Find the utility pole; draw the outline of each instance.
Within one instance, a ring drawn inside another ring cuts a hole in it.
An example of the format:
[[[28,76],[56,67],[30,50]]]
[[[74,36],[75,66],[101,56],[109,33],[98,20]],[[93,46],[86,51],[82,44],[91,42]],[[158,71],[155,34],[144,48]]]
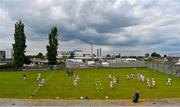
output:
[[[93,60],[93,42],[90,42],[91,46],[91,56]]]
[[[91,57],[93,60],[93,47],[94,43],[91,41],[87,41],[85,42],[91,45]]]

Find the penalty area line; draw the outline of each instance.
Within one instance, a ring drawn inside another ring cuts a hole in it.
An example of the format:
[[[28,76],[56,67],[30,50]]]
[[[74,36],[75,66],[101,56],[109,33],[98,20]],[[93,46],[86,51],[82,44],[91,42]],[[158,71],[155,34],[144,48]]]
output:
[[[39,85],[29,97],[30,98],[31,98],[37,93],[40,88]],[[52,71],[52,72],[45,80],[46,83],[50,78],[51,76],[52,78],[52,76],[55,72],[56,71]]]

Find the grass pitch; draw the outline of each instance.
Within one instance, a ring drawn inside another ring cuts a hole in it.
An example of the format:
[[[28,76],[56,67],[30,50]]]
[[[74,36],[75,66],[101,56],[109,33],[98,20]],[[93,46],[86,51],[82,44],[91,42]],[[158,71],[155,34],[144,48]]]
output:
[[[81,96],[87,96],[92,99],[107,99],[104,97],[108,96],[109,99],[132,99],[132,97],[137,90],[141,91],[140,92],[140,98],[145,99],[176,98],[180,98],[180,78],[172,76],[172,86],[166,86],[167,79],[169,75],[164,73],[146,69],[142,68],[138,68],[135,72],[135,80],[127,80],[125,77],[126,74],[130,75],[133,70],[132,68],[90,68],[88,69],[79,69],[78,74],[80,78],[78,85],[78,87],[74,87],[73,84],[74,77],[68,77],[65,70],[53,71],[32,71],[10,72],[0,72],[0,98],[21,98],[44,99],[57,99],[55,98],[64,99],[80,99]],[[148,88],[145,81],[144,83],[138,81],[137,76],[138,72],[142,73],[146,77],[155,78],[156,82],[156,88]],[[112,89],[110,89],[108,76],[109,74],[120,77],[120,81],[119,84],[115,84]],[[38,83],[36,80],[38,73],[41,73],[41,77],[45,78],[47,80],[44,86],[38,89]],[[27,77],[27,80],[23,80],[24,73]],[[32,98],[31,95],[34,91],[35,94]],[[96,82],[100,80],[100,83]]]

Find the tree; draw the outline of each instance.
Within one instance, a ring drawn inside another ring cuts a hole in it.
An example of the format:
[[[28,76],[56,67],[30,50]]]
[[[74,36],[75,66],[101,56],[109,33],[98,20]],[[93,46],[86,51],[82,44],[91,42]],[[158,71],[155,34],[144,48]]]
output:
[[[121,54],[119,52],[119,54],[114,57],[118,58],[121,58]]]
[[[161,56],[162,55],[155,53],[157,52],[153,52],[151,55],[151,57],[155,57],[160,58]]]
[[[149,53],[146,53],[145,56],[145,58],[148,58],[150,56]]]
[[[24,64],[30,64],[31,62],[30,58],[27,56],[25,56],[24,59]]]
[[[107,54],[106,57],[110,58],[112,56],[109,54]]]
[[[36,55],[36,58],[42,58],[43,60],[44,56],[42,53],[38,53],[38,55]]]
[[[57,32],[57,28],[55,27],[54,26],[51,30],[51,32],[49,34],[49,45],[47,45],[47,55],[48,63],[51,65],[55,65],[57,62],[57,57],[56,59],[57,53],[58,43],[57,36],[58,36]]]
[[[45,57],[41,52],[36,55],[27,55],[27,57],[31,59],[34,58],[39,58],[44,59]]]
[[[13,45],[14,54],[14,58],[13,62],[16,67],[22,67],[24,63],[25,52],[26,44],[26,37],[24,31],[24,23],[23,25],[22,21],[17,21],[19,22],[16,22],[15,26],[15,30],[14,37],[15,43]]]
[[[168,57],[166,56],[168,55],[164,54],[164,58]]]

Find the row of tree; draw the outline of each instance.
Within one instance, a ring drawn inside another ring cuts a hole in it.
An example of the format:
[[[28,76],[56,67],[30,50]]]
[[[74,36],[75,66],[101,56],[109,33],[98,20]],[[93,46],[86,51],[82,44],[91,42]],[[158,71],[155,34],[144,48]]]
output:
[[[13,53],[14,57],[13,64],[17,67],[22,67],[24,63],[24,60],[26,60],[25,52],[26,52],[25,50],[27,46],[26,43],[26,36],[24,30],[24,25],[22,21],[21,20],[17,22],[16,21],[15,28],[14,39],[15,43],[13,45],[14,55]],[[47,50],[47,55],[48,63],[51,65],[55,65],[57,62],[57,57],[56,59],[57,54],[58,44],[58,36],[57,31],[58,33],[57,26],[56,28],[55,26],[51,28],[51,32],[49,34],[49,44],[46,46]]]
[[[148,53],[145,54],[145,58],[147,58],[151,56],[152,57],[161,58],[161,55],[155,52],[154,51],[151,55]],[[162,56],[165,57],[167,57],[167,55]]]
[[[107,54],[106,57],[109,58],[113,58],[111,57],[118,58],[145,58],[152,57],[157,58],[161,58],[161,55],[155,52],[151,53],[153,54],[145,53],[145,56],[122,56],[119,54],[114,56],[113,54],[112,56],[109,54]],[[166,55],[162,56],[165,57],[166,57]]]

